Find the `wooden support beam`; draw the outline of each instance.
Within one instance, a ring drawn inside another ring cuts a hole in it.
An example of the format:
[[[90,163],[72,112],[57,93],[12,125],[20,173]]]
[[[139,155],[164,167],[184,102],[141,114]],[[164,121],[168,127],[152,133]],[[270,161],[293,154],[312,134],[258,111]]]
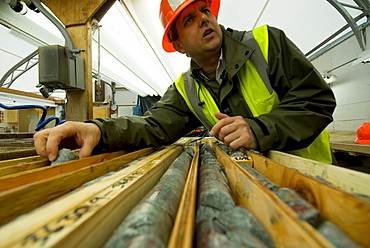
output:
[[[111,0],[93,0],[85,1],[63,0],[41,0],[58,18],[66,27],[80,25],[84,25],[88,22],[94,17],[98,12],[97,19],[99,21],[105,13],[109,8],[115,1]]]
[[[84,67],[85,89],[84,91],[80,90],[73,90],[67,91],[66,118],[66,120],[71,121],[85,121],[93,118],[92,90],[92,58],[91,39],[92,33],[91,26],[91,22],[87,22],[85,25],[71,26],[66,29],[70,35],[74,43],[75,48],[84,50],[86,51],[79,54],[84,60]]]
[[[84,59],[85,90],[67,90],[66,120],[71,121],[85,121],[93,118],[92,89],[92,53],[91,46],[92,38],[91,21],[97,13],[97,20],[100,20],[105,13],[115,1],[109,0],[75,1],[71,0],[43,0],[42,2],[48,7],[65,26],[74,44],[75,49],[85,50],[86,51],[78,55]]]

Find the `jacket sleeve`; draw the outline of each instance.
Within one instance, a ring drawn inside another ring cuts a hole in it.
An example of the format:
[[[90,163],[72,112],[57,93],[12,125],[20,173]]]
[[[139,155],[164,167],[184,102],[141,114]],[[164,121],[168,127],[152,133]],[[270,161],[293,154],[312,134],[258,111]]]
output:
[[[281,103],[273,108],[272,112],[247,120],[251,126],[257,138],[261,152],[271,149],[284,150],[292,150],[307,147],[326,127],[333,120],[332,115],[336,105],[334,94],[311,63],[297,47],[285,36],[284,32],[278,29],[269,27],[269,76],[272,87],[278,95]]]
[[[200,125],[199,121],[195,117],[190,111],[182,97],[179,93],[174,85],[171,85],[161,99],[150,109],[142,116],[127,116],[116,118],[112,118],[96,119],[89,121],[94,123],[100,127],[102,135],[100,142],[95,151],[104,151],[110,149],[122,148],[129,149],[141,148],[150,146],[159,147],[163,145],[171,144],[193,129]]]

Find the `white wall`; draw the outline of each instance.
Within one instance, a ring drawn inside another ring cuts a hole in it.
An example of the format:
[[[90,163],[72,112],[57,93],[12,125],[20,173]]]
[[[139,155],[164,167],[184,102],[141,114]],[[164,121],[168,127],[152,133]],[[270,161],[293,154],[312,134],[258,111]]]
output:
[[[370,122],[370,63],[352,66],[352,62],[341,67],[332,71],[332,72],[337,78],[330,86],[334,92],[337,102],[337,106],[334,113],[334,122],[328,126],[328,131],[355,131],[365,122]],[[362,51],[355,37],[353,36],[346,40],[312,61],[312,62],[320,72],[327,71],[342,65],[358,56]],[[370,27],[368,27],[366,31],[367,43],[367,49],[370,49]]]
[[[116,104],[125,106],[126,105],[131,106],[135,106],[137,103],[137,99],[138,95],[128,90],[117,89],[116,92],[115,96]]]

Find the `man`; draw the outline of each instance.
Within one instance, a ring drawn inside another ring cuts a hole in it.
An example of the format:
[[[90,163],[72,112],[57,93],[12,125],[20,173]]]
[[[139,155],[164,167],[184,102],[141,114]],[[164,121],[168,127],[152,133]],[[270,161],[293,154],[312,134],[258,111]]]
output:
[[[92,120],[85,123],[69,122],[59,126],[39,132],[34,135],[36,151],[43,156],[55,161],[60,146],[65,147],[64,141],[72,141],[81,148],[79,157],[89,156],[94,148],[99,151],[117,148],[159,146],[172,143],[188,132],[202,124],[209,129],[211,134],[235,150],[241,147],[258,150],[262,152],[272,149],[278,149],[326,163],[332,163],[328,135],[325,128],[332,120],[332,114],[336,105],[333,93],[310,63],[282,31],[265,25],[250,32],[242,32],[224,28],[218,24],[216,18],[220,4],[219,0],[206,0],[202,1],[190,0],[174,3],[162,0],[161,5],[161,19],[165,29],[162,44],[164,49],[169,52],[177,51],[191,57],[191,63],[189,71],[182,74],[168,89],[160,101],[142,117],[133,116],[114,119],[110,118]]]

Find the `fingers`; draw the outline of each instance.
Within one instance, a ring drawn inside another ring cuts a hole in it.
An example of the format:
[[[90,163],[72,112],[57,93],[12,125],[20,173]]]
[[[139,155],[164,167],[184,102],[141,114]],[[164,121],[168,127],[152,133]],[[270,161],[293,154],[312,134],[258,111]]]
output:
[[[241,147],[245,147],[249,149],[256,149],[258,145],[257,141],[248,123],[244,119],[243,117],[239,116],[230,117],[224,114],[220,113],[216,113],[215,115],[220,121],[216,123],[210,132],[211,135],[215,135],[218,134],[218,139],[228,146],[234,150],[239,149]]]
[[[229,116],[225,114],[221,113],[215,113],[215,117],[220,120],[219,122],[214,125],[210,132],[210,135],[214,136],[215,135],[219,133],[220,129],[226,125],[227,124],[227,120],[226,118],[230,117]],[[222,121],[222,119],[226,119],[226,121]]]
[[[37,154],[38,154],[43,157],[47,158],[51,161],[54,161],[56,158],[59,150],[58,148],[59,142],[54,138],[55,139],[50,139],[49,137],[53,137],[53,134],[49,135],[52,131],[53,130],[45,129],[47,130],[40,131],[35,134],[34,135],[34,143]]]
[[[71,122],[67,122],[65,123],[50,129],[49,133],[47,137],[46,148],[47,156],[50,161],[54,161],[57,157],[58,155],[59,149],[63,148],[67,148],[74,149],[78,147],[74,146],[74,147],[70,144],[74,143],[70,140],[66,141],[70,136],[72,140],[73,136],[78,132],[75,126],[79,124],[77,123]]]
[[[244,147],[248,149],[256,149],[257,147],[257,141],[253,133],[248,131],[241,134],[241,135],[236,138],[233,138],[225,137],[225,144],[227,143],[230,148],[234,150],[236,150],[242,147]],[[230,142],[229,144],[229,140],[231,140]]]
[[[99,142],[101,136],[101,132],[98,126],[92,123],[86,123],[83,130],[85,132],[80,136],[82,136],[81,143],[77,143],[81,144],[81,148],[78,154],[80,158],[86,157],[91,155],[92,151]]]
[[[229,116],[223,113],[215,113],[215,117],[220,120],[225,118],[228,117],[229,117]]]
[[[39,132],[34,135],[34,142],[36,151],[40,156],[47,157],[50,161],[54,161],[57,157],[60,148],[66,148],[75,149],[81,147],[79,154],[79,158],[85,157],[90,155],[94,147],[100,142],[101,132],[98,126],[92,123],[68,122],[63,124],[49,129],[46,129]]]
[[[38,132],[34,134],[33,139],[34,137],[34,144],[37,154],[38,154],[43,157],[48,157],[48,154],[46,149],[46,145],[50,129],[46,129]]]

